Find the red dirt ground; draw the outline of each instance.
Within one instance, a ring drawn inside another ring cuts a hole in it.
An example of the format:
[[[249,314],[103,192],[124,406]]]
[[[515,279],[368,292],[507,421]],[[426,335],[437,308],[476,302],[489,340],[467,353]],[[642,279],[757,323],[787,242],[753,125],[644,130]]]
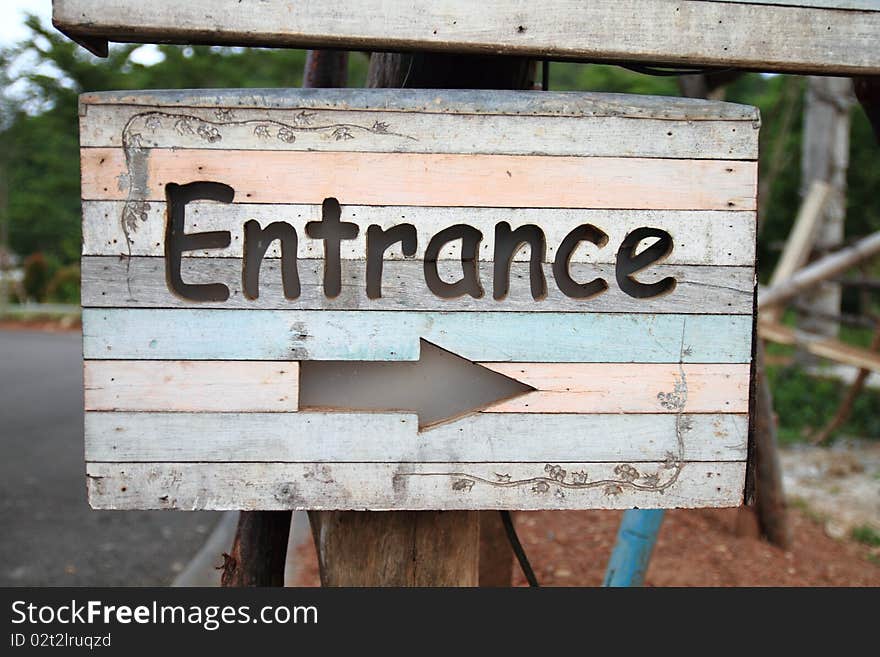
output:
[[[751,513],[734,509],[718,510],[674,510],[666,514],[646,580],[647,586],[880,586],[880,550],[849,541],[834,540],[825,534],[821,525],[797,509],[789,510],[794,539],[790,552],[778,549],[755,537],[737,535],[737,524],[752,530]],[[541,586],[595,586],[600,585],[622,513],[601,511],[568,512],[524,512],[515,514],[519,534]],[[317,586],[319,582],[314,547],[310,540],[299,546],[297,586]],[[514,585],[526,585],[517,566],[514,571]]]

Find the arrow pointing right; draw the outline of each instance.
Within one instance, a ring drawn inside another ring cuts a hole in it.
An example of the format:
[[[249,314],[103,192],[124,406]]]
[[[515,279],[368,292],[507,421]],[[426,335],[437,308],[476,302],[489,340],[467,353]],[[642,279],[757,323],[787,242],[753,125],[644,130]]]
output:
[[[496,403],[510,399],[535,390],[530,386],[484,367],[421,339],[419,361],[301,361],[300,366],[300,393],[299,406],[301,410],[354,411],[400,411],[418,414],[420,431],[473,413]]]

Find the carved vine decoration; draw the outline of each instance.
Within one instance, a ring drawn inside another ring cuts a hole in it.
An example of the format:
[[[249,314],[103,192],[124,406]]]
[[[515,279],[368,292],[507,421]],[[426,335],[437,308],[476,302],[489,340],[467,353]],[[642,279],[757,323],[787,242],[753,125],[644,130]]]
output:
[[[177,135],[184,137],[194,137],[209,144],[221,142],[230,128],[248,128],[257,139],[293,144],[301,134],[318,134],[334,141],[349,141],[365,135],[371,135],[417,141],[415,137],[393,131],[389,123],[377,120],[368,125],[353,123],[320,123],[318,111],[300,110],[287,122],[270,119],[237,119],[231,108],[215,108],[213,121],[190,114],[156,111],[138,113],[129,118],[122,130],[122,142],[126,169],[119,182],[121,188],[128,188],[120,220],[125,239],[129,260],[131,256],[132,234],[137,231],[140,223],[147,221],[150,205],[147,201],[148,154],[150,149],[149,136],[162,129],[172,128]],[[132,293],[129,279],[128,291],[131,298]]]
[[[655,471],[643,472],[633,463],[618,463],[613,470],[614,477],[591,480],[587,471],[581,469],[569,471],[558,464],[544,463],[542,471],[536,472],[534,476],[515,479],[508,473],[494,473],[494,479],[464,471],[399,473],[394,476],[421,477],[449,477],[452,490],[464,494],[470,493],[475,486],[487,486],[495,488],[515,488],[528,487],[533,495],[540,496],[551,494],[560,499],[564,499],[567,491],[576,491],[597,488],[601,488],[605,496],[614,497],[628,490],[649,492],[662,494],[677,481],[684,467],[684,434],[692,429],[692,419],[684,414],[689,390],[683,366],[683,358],[690,350],[684,346],[686,319],[683,321],[678,374],[672,392],[661,392],[656,396],[663,407],[675,411],[676,453],[667,452],[664,460]]]

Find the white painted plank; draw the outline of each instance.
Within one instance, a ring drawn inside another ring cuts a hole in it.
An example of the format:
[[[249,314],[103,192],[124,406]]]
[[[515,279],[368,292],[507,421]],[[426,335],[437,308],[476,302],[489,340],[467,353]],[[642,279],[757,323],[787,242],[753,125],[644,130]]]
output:
[[[208,42],[221,44],[299,47],[325,47],[385,51],[401,49],[488,53],[592,60],[664,62],[697,66],[733,66],[754,69],[851,75],[880,73],[880,58],[875,47],[880,27],[879,12],[693,0],[558,0],[529,4],[514,0],[477,3],[466,0],[440,0],[415,6],[408,0],[361,0],[355,7],[317,0],[263,0],[258,10],[242,10],[237,0],[192,0],[184,4],[167,0],[156,0],[148,4],[131,0],[56,0],[52,17],[57,27],[80,38],[97,37],[123,41]]]
[[[480,267],[480,277],[485,290],[484,298],[443,299],[430,292],[424,280],[424,263],[419,261],[389,261],[384,264],[381,299],[369,299],[366,294],[365,262],[349,260],[342,262],[342,291],[338,297],[327,298],[323,290],[324,263],[320,260],[298,260],[301,295],[295,300],[285,299],[279,259],[266,260],[261,266],[259,299],[247,299],[242,292],[242,260],[230,258],[184,258],[182,264],[182,277],[186,283],[224,283],[230,291],[230,298],[221,302],[188,301],[168,290],[165,258],[84,257],[82,261],[82,307],[275,309],[479,311],[689,313],[752,314],[754,294],[754,270],[750,267],[727,267],[656,265],[639,274],[638,281],[650,283],[672,276],[676,281],[675,291],[655,298],[637,299],[624,294],[616,283],[614,266],[573,263],[569,270],[576,281],[588,281],[601,276],[610,286],[604,294],[589,300],[571,299],[558,290],[550,264],[543,265],[548,296],[536,301],[531,294],[528,262],[514,262],[511,267],[509,295],[504,299],[496,301],[492,293],[494,277],[491,264]],[[437,265],[442,279],[455,280],[461,276],[461,264],[453,261],[443,261]]]
[[[302,411],[294,413],[210,413],[86,412],[86,461],[179,462],[421,462],[532,461],[582,461],[586,462],[661,461],[673,453],[688,461],[737,461],[746,459],[748,424],[747,416],[731,414],[643,414],[630,416],[597,414],[476,414],[419,432],[416,416],[402,413],[327,413]],[[306,436],[321,436],[321,440],[308,440]]]
[[[664,263],[676,265],[755,265],[755,212],[718,211],[594,210],[555,208],[504,208],[373,206],[342,205],[341,220],[356,223],[359,228],[357,239],[341,241],[340,254],[343,260],[362,260],[366,256],[366,228],[374,224],[386,229],[401,223],[411,223],[417,228],[418,248],[414,258],[421,260],[432,236],[444,228],[460,223],[471,225],[483,234],[479,255],[480,261],[494,261],[495,225],[507,221],[513,229],[530,223],[539,226],[546,233],[546,262],[552,262],[559,246],[569,231],[584,223],[600,227],[610,238],[604,249],[582,244],[572,256],[572,262],[614,263],[618,246],[629,232],[644,225],[669,231],[675,241],[674,249]],[[164,256],[166,203],[131,204],[126,214],[126,203],[119,201],[85,201],[83,205],[83,255]],[[228,248],[187,252],[188,257],[242,257],[243,225],[249,220],[256,220],[264,227],[277,220],[291,224],[298,234],[298,258],[323,258],[323,241],[308,238],[304,229],[307,222],[321,220],[321,205],[222,204],[202,200],[187,205],[186,232],[229,231],[231,235]],[[440,250],[439,259],[460,260],[461,244],[457,240]],[[393,245],[385,254],[386,259],[404,259],[399,245]],[[281,257],[277,240],[267,249],[266,258]],[[514,260],[529,261],[529,252],[522,248]]]
[[[84,365],[84,397],[86,411],[184,411],[227,412],[296,411],[298,405],[299,363],[212,361],[86,361]]]
[[[260,203],[320,203],[332,196],[344,204],[437,206],[464,205],[478,207],[533,207],[737,210],[755,210],[757,165],[755,161],[683,159],[436,153],[305,152],[278,150],[143,149],[127,157],[122,148],[81,148],[81,191],[83,200],[120,200],[163,201],[167,184],[209,180],[222,181],[234,188],[237,199]]]
[[[650,119],[635,120],[625,116],[582,117],[411,112],[243,109],[227,105],[213,109],[162,107],[148,110],[139,106],[83,104],[80,145],[84,147],[114,147],[216,149],[378,152],[435,153],[498,153],[516,155],[549,155],[756,160],[759,122]]]
[[[82,318],[85,359],[216,360],[418,360],[419,340],[424,339],[472,361],[525,362],[717,362],[746,363],[751,359],[752,319],[746,315],[637,315],[590,313],[407,313],[380,311],[212,310],[124,309],[84,309]]]
[[[581,413],[708,412],[749,413],[750,364],[665,364],[643,363],[628,365],[600,363],[482,363],[488,368],[534,387],[535,391],[492,406],[486,412],[507,413]]]
[[[538,93],[524,93],[518,90],[449,90],[348,88],[344,89],[237,88],[233,89],[187,89],[88,92],[80,95],[80,114],[85,115],[92,106],[107,105],[130,106],[137,111],[158,106],[175,110],[228,108],[234,111],[269,110],[345,111],[475,115],[506,115],[591,118],[614,117],[633,119],[675,121],[738,121],[752,123],[759,120],[758,109],[752,106],[694,98],[579,91],[550,91]]]
[[[671,462],[624,464],[571,463],[397,464],[161,463],[87,463],[89,502],[95,509],[143,509],[218,510],[231,509],[254,510],[301,509],[400,510],[507,509],[511,510],[604,508],[608,509],[721,507],[742,505],[745,474],[745,462],[689,462],[681,464]]]

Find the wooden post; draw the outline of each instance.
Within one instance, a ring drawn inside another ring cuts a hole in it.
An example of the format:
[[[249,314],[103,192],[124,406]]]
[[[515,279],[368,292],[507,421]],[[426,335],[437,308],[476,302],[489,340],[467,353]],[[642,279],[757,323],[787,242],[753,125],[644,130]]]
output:
[[[284,586],[284,570],[292,516],[290,511],[256,512],[241,511],[232,550],[224,556],[221,579],[222,587],[257,586]],[[348,54],[344,51],[308,51],[303,76],[303,87],[346,87]]]
[[[224,553],[224,562],[221,575],[221,586],[228,587],[283,586],[285,561],[292,514],[288,511],[241,511],[233,545],[230,553]]]
[[[823,206],[822,217],[815,239],[815,248],[820,254],[837,248],[843,243],[846,200],[846,178],[849,155],[850,110],[852,103],[852,85],[849,78],[809,77],[805,106],[802,148],[802,191],[805,196],[815,181],[827,182],[832,191]],[[841,291],[840,286],[822,282],[812,289],[804,292],[804,301],[808,306],[825,315],[835,315],[840,313]],[[806,331],[831,337],[837,337],[838,322],[807,315],[799,321],[799,327]],[[797,355],[800,361],[807,364],[813,363],[815,358],[802,351]]]
[[[504,585],[503,571],[510,573],[512,559],[509,547],[501,548],[503,527],[487,524],[484,553],[499,560],[483,564],[492,570],[482,577],[480,562],[480,517],[483,512],[470,511],[372,512],[309,512],[318,557],[322,586],[475,586],[479,584]],[[535,68],[533,62],[522,58],[503,58],[483,55],[413,54],[374,53],[371,58],[368,87],[528,89],[533,83]]]
[[[759,341],[756,350],[756,365],[757,390],[754,413],[755,457],[756,474],[755,479],[755,500],[758,523],[761,534],[770,542],[782,548],[787,548],[791,542],[791,532],[787,517],[784,493],[782,483],[782,473],[778,455],[776,425],[774,420],[772,395],[765,371],[764,352],[763,343]]]

